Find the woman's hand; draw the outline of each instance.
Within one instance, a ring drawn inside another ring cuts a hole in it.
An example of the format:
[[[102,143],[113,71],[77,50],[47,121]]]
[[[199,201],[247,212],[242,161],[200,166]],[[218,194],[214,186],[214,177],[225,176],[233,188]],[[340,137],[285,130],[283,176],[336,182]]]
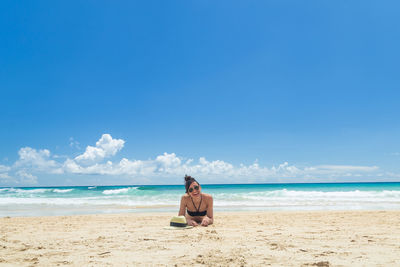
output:
[[[188,225],[196,227],[197,225],[198,227],[198,223],[196,221],[192,220],[191,219],[188,223]]]
[[[211,221],[210,222],[210,218],[209,218],[206,216],[202,219],[201,226],[208,226],[209,225]]]

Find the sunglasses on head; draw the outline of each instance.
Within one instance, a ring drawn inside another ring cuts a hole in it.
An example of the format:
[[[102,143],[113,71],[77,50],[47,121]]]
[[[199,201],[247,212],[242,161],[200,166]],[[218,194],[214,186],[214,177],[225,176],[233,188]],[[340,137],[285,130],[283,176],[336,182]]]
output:
[[[195,186],[191,188],[190,187],[188,191],[191,193],[192,192],[195,190],[199,191],[197,190],[199,190],[199,186]]]

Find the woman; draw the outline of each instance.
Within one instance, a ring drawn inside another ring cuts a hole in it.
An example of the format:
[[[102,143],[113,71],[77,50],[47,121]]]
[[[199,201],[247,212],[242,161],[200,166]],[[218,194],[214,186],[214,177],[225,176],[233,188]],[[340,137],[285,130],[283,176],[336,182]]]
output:
[[[213,199],[211,195],[207,194],[201,193],[201,186],[193,177],[185,175],[185,184],[186,194],[183,195],[181,199],[180,208],[178,216],[185,216],[187,221],[188,225],[194,226],[198,226],[199,224],[203,226],[207,226],[213,223]]]

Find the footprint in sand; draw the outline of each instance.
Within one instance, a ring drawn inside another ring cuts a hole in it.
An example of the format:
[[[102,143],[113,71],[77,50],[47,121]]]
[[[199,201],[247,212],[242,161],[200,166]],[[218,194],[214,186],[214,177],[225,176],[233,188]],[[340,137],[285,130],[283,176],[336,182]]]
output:
[[[335,252],[331,251],[325,251],[321,253],[320,256],[326,256],[331,254],[335,254]]]
[[[65,264],[63,265],[71,264],[71,262],[65,260],[63,261],[59,261],[55,262],[58,264],[56,265]]]
[[[321,262],[312,263],[308,263],[301,265],[304,266],[312,266],[325,267],[329,267],[330,265],[329,261],[319,261]]]
[[[25,258],[24,261],[27,262],[37,262],[38,260],[38,258],[36,257],[32,258]]]
[[[286,250],[286,249],[283,245],[275,243],[271,243],[270,245],[272,250]]]

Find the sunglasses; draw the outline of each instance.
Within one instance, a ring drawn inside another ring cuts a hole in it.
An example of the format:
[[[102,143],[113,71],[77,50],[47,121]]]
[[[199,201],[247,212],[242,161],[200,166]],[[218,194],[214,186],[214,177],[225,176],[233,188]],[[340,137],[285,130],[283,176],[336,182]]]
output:
[[[195,186],[191,188],[190,187],[188,191],[191,193],[192,192],[195,190],[199,191],[197,190],[199,190],[199,186]]]

